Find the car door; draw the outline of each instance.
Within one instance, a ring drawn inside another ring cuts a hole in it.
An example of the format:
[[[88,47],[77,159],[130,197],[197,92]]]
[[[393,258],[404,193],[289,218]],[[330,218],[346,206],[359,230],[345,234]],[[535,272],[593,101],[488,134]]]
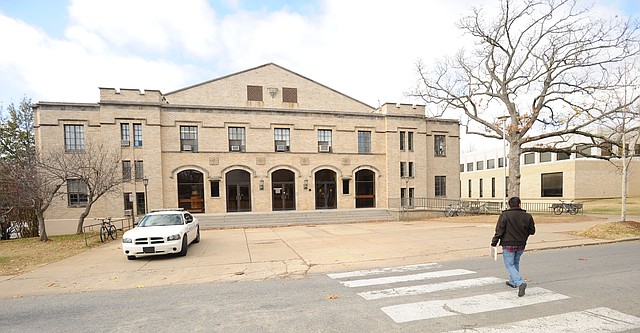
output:
[[[185,216],[184,216],[188,233],[187,231],[188,237],[188,242],[190,243],[196,238],[197,234],[197,227],[194,222],[194,219],[192,215],[188,213],[185,213]]]

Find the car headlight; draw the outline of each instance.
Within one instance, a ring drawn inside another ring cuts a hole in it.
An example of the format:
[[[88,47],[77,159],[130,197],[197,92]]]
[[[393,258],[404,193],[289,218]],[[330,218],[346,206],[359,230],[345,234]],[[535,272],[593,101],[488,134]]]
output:
[[[122,241],[124,243],[132,243],[132,239],[130,238],[123,238]]]
[[[167,241],[176,240],[177,240],[181,239],[181,235],[179,234],[175,234],[167,237]]]

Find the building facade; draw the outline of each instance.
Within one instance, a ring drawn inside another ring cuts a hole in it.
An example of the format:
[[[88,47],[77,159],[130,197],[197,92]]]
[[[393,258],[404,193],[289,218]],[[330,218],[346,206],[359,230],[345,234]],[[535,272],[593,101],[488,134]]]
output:
[[[64,143],[66,152],[82,152],[86,141],[97,140],[115,147],[121,154],[123,184],[119,192],[101,199],[92,210],[92,216],[122,216],[127,209],[138,215],[148,209],[180,207],[196,213],[224,213],[330,209],[387,208],[389,198],[428,197],[459,198],[459,121],[426,118],[424,105],[388,104],[375,108],[275,64],[271,63],[164,94],[156,90],[142,90],[100,88],[100,100],[97,104],[41,102],[35,105],[35,122],[37,145],[41,150],[55,142]],[[64,198],[58,199],[46,213],[47,219],[58,221],[75,220],[83,208],[82,185],[69,180]]]
[[[534,201],[540,201],[577,200],[620,197],[622,192],[621,177],[621,159],[615,159],[611,161],[586,157],[576,153],[571,154],[550,152],[540,153],[531,152],[520,155],[521,171],[521,178],[520,195],[523,200]],[[461,198],[466,198],[492,201],[501,201],[505,195],[509,180],[509,176],[502,150],[466,153],[461,155],[460,164]],[[640,196],[640,148],[636,145],[634,151],[634,156],[631,160],[628,175],[628,196]],[[608,154],[602,148],[591,147],[583,149],[586,154]]]

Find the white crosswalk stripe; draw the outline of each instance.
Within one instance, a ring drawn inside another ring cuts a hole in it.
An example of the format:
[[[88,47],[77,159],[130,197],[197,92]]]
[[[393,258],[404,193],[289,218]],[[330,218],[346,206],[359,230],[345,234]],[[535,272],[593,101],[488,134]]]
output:
[[[514,292],[512,291],[481,295],[456,299],[440,300],[422,302],[405,304],[383,307],[382,310],[397,323],[401,323],[419,320],[451,316],[462,314],[472,314],[518,307],[559,300],[569,298],[568,296],[552,292],[542,288],[535,287],[527,289],[527,297],[515,297]]]
[[[341,281],[339,282],[348,287],[359,287],[403,282],[416,281],[447,277],[470,274],[473,274],[477,272],[462,269],[455,269],[451,270],[447,270],[407,275],[384,277],[378,278],[347,281]]]
[[[449,281],[453,278],[477,274],[473,271],[464,269],[453,269],[418,272],[442,268],[441,264],[433,263],[394,267],[327,274],[331,278],[349,288],[360,288],[428,280],[444,279],[444,281],[409,286],[405,285],[391,288],[361,291],[358,295],[369,301],[407,296],[412,296],[477,287],[482,287],[502,283],[506,280],[494,277],[467,278]],[[568,299],[568,296],[538,287],[528,287],[525,297],[517,297],[517,290],[492,293],[482,293],[473,296],[450,299],[437,299],[436,295],[431,300],[386,306],[379,308],[397,324],[437,318],[467,315],[530,306]],[[472,331],[477,333],[518,332],[538,333],[549,332],[621,332],[629,330],[640,329],[640,318],[603,307],[555,315],[486,327],[475,327]],[[447,333],[463,333],[470,330],[460,330]]]
[[[426,264],[421,264],[402,266],[389,268],[385,268],[365,270],[354,271],[350,272],[328,274],[326,275],[333,279],[338,279],[356,277],[362,277],[366,276],[382,274],[391,273],[401,273],[409,271],[425,270],[429,269],[440,268],[442,265],[435,263],[430,263]]]
[[[569,333],[614,332],[621,332],[640,328],[640,318],[622,313],[608,308],[596,308],[587,310],[554,315],[511,323],[487,327],[475,328],[471,331],[475,333],[500,333],[521,332],[536,333],[559,332]],[[448,331],[448,333],[462,333],[469,332],[469,330]]]
[[[424,294],[440,291],[462,289],[466,288],[482,286],[491,284],[504,283],[504,279],[501,279],[493,277],[482,277],[484,278],[469,279],[431,284],[394,288],[357,293],[365,299],[370,300],[393,297],[406,296]]]

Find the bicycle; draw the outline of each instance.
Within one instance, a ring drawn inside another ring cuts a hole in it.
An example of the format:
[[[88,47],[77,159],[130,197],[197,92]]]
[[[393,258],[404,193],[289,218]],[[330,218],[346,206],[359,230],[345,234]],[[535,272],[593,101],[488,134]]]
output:
[[[115,226],[112,222],[111,217],[108,217],[104,218],[99,218],[97,219],[101,220],[101,225],[99,234],[101,242],[104,242],[108,240],[108,237],[111,237],[112,240],[115,240],[117,237],[117,230]]]
[[[448,204],[450,205],[445,209],[444,213],[446,217],[461,216],[465,216],[466,212],[463,206],[460,204],[454,207],[452,204]]]
[[[572,199],[570,203],[565,203],[565,201],[563,200],[558,200],[562,203],[558,204],[555,204],[552,206],[554,214],[559,215],[560,215],[565,212],[569,213],[571,215],[576,215],[578,211],[578,206],[572,202],[574,201]]]

